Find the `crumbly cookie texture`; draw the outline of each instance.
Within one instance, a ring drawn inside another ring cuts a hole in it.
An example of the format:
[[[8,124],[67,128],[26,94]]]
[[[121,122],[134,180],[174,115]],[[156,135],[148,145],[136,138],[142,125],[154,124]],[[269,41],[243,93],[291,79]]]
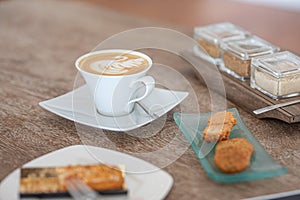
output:
[[[222,172],[227,173],[235,173],[240,172],[244,170],[249,167],[250,163],[251,157],[254,151],[252,144],[248,142],[245,138],[235,138],[219,142],[216,146],[215,151],[214,162],[215,164]]]
[[[230,123],[234,125],[236,124],[236,118],[234,117],[232,112],[222,111],[223,112],[218,112],[212,116],[212,117],[208,119],[208,123],[211,124],[221,124],[219,123],[228,124]]]
[[[236,123],[236,119],[231,112],[230,112],[222,111],[224,112],[219,112],[215,114],[209,119],[208,120],[208,124],[204,130],[203,131],[203,139],[208,142],[221,141],[226,140],[228,139],[232,128]]]

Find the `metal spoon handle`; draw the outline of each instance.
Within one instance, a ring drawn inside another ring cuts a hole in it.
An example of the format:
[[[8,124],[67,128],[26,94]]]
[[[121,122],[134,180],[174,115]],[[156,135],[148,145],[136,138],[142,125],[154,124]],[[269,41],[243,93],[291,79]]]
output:
[[[274,105],[269,106],[255,110],[252,112],[257,115],[262,113],[270,111],[275,109],[278,108],[291,105],[293,104],[300,103],[300,100],[295,100],[293,101],[287,102]]]
[[[150,111],[147,107],[140,102],[134,102],[136,103],[149,115],[152,119],[156,119],[159,118],[159,115],[155,113]]]

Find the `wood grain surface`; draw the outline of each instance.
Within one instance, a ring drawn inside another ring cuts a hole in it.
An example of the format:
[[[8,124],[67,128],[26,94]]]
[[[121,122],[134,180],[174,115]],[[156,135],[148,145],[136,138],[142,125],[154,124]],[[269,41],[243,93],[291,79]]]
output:
[[[193,112],[198,107],[201,112],[209,112],[211,108],[211,95],[206,86],[201,84],[196,77],[191,65],[178,56],[165,51],[147,49],[143,50],[156,62],[165,64],[181,74],[187,81],[187,88],[181,87],[180,81],[168,76],[169,72],[161,73],[151,72],[159,80],[172,79],[174,88],[187,89],[191,94],[187,100],[166,115],[166,119],[163,128],[157,134],[142,138],[137,135],[148,134],[143,129],[139,132],[121,133],[90,128],[62,118],[44,110],[38,106],[38,102],[61,95],[73,89],[77,73],[74,67],[74,62],[77,57],[93,49],[98,43],[115,34],[133,28],[148,26],[156,26],[176,29],[188,34],[192,33],[191,29],[176,24],[146,19],[113,11],[98,4],[92,4],[74,1],[27,0],[29,1],[0,1],[0,8],[0,95],[0,180],[4,179],[8,174],[25,163],[42,155],[60,148],[76,144],[88,144],[122,151],[137,156],[154,164],[160,165],[169,159],[170,163],[162,168],[174,177],[174,184],[166,199],[238,199],[299,189],[300,181],[300,133],[300,123],[289,124],[276,120],[259,120],[230,101],[226,102],[228,107],[237,107],[245,123],[257,139],[274,159],[288,169],[288,173],[279,177],[269,179],[233,184],[218,184],[211,180],[206,174],[191,148],[178,152],[188,144],[175,124],[172,117],[175,111]],[[269,28],[265,28],[268,23],[263,24],[259,19],[245,18],[247,28],[255,32],[260,31],[272,42],[280,38],[277,34],[272,32],[278,21],[270,21]],[[204,9],[207,14],[202,13],[201,23],[210,23],[217,20],[211,12],[214,1],[207,1],[210,10]],[[167,150],[155,155],[150,153],[162,148],[175,139],[178,145],[170,145]],[[299,47],[289,40],[285,47],[290,48],[299,53]],[[293,31],[279,28],[281,32],[280,36],[289,34],[293,37]],[[215,102],[223,102],[224,98],[215,94]],[[300,25],[292,16],[291,27]],[[234,15],[224,19],[236,22]],[[238,10],[242,10],[248,7],[242,6]],[[230,6],[228,12],[235,8]],[[196,104],[192,97],[196,96]],[[289,26],[283,21],[282,25]],[[280,12],[274,12],[281,16]]]

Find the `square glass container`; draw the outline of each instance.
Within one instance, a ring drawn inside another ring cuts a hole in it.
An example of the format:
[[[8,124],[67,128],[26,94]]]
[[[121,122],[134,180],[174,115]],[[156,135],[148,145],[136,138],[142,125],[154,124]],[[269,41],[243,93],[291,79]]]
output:
[[[256,89],[274,99],[278,99],[292,97],[300,95],[300,57],[288,51],[283,51],[285,52],[280,52],[270,55],[258,58],[252,59],[251,74],[251,87]]]
[[[219,66],[221,70],[243,81],[249,79],[251,74],[251,59],[257,57],[274,53],[279,51],[279,47],[273,45],[255,36],[247,38],[240,40],[232,41],[227,43],[223,43],[221,47],[222,48],[222,52],[223,64]]]
[[[195,27],[194,30],[194,38],[202,49],[197,46],[195,46],[194,51],[195,54],[215,64],[217,64],[222,61],[221,60],[221,43],[244,38],[251,36],[249,32],[237,26],[230,23],[224,22],[226,23],[220,23],[206,26],[202,27]]]

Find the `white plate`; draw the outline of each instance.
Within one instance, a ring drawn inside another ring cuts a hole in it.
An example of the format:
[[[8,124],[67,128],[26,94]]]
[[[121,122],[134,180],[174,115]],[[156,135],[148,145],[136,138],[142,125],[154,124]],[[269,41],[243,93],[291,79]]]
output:
[[[151,116],[145,112],[146,111],[137,104],[135,107],[133,112],[128,115],[120,117],[110,117],[101,115],[97,113],[93,103],[93,99],[86,85],[83,86],[61,96],[45,101],[39,103],[40,106],[49,111],[60,116],[78,123],[93,127],[116,131],[128,131],[142,126],[152,121],[168,112],[186,98],[188,94],[187,92],[174,91],[165,89],[155,88],[150,95],[141,101],[141,103],[145,109],[151,110],[151,113],[155,113],[156,117]]]
[[[102,162],[105,163],[115,165],[121,164],[125,166],[126,170],[126,176],[125,180],[128,188],[128,195],[117,195],[113,196],[113,199],[147,200],[147,199],[151,200],[162,199],[167,195],[173,184],[173,178],[168,173],[145,161],[129,155],[107,149],[97,147],[82,145],[75,145],[58,150],[40,157],[25,164],[24,167],[43,167],[64,166],[72,164],[90,164]],[[14,171],[3,180],[0,185],[0,199],[15,200],[20,199],[18,198],[20,169]]]

